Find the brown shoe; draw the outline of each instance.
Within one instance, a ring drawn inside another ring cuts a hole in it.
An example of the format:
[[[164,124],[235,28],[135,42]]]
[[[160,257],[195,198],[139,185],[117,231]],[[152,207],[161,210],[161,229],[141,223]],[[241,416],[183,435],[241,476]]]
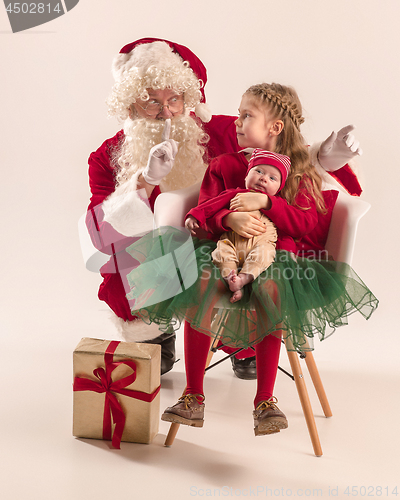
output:
[[[280,429],[284,429],[288,427],[288,423],[286,417],[282,411],[276,406],[277,400],[275,397],[271,397],[269,400],[260,402],[253,412],[254,422],[254,432],[256,436],[276,433],[280,432]]]
[[[202,427],[204,422],[204,410],[205,406],[204,401],[204,396],[199,394],[189,394],[181,397],[176,404],[171,407],[166,408],[160,420],[176,423],[197,427]],[[197,398],[198,397],[202,398],[202,402],[200,404]]]

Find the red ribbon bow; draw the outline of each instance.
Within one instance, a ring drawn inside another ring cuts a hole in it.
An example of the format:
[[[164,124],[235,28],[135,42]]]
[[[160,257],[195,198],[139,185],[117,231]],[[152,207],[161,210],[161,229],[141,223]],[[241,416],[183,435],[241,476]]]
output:
[[[125,425],[125,415],[121,405],[114,393],[116,393],[147,402],[152,402],[160,390],[160,385],[151,394],[140,391],[125,389],[136,380],[136,363],[131,360],[124,360],[117,362],[113,362],[113,355],[120,341],[111,341],[105,352],[104,358],[105,362],[105,369],[101,367],[94,370],[93,373],[99,380],[99,382],[86,378],[79,377],[75,377],[73,387],[73,391],[93,391],[99,393],[105,393],[105,401],[103,419],[103,440],[111,440],[112,429],[111,416],[115,426],[114,432],[112,438],[112,446],[119,449],[122,436]],[[123,364],[132,369],[132,374],[119,380],[112,382],[111,375],[116,368]]]

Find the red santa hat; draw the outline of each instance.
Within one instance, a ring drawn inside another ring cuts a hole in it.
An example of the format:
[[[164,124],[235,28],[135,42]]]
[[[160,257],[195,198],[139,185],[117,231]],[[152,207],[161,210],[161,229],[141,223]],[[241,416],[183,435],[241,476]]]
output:
[[[291,161],[288,156],[256,148],[253,152],[250,159],[246,176],[251,169],[258,165],[270,165],[276,167],[280,171],[281,175],[281,183],[278,192],[284,187],[287,178],[290,170],[291,165]]]
[[[192,101],[195,113],[202,121],[206,122],[210,121],[212,114],[205,101],[204,87],[207,81],[207,75],[206,68],[198,57],[185,46],[167,40],[155,38],[142,38],[123,47],[113,61],[112,70],[114,78],[117,83],[124,81],[133,85],[141,80],[149,88],[160,88],[160,82],[162,81],[163,88],[169,88],[180,89],[184,75],[191,71],[200,83],[199,94],[198,98]]]

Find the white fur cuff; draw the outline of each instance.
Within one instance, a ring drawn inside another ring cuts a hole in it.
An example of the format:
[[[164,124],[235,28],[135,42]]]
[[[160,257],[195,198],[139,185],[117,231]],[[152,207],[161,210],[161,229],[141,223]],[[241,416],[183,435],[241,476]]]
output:
[[[113,314],[112,320],[123,339],[127,342],[141,342],[154,339],[162,334],[157,325],[153,323],[149,325],[145,323],[139,319],[131,321],[125,321],[117,316]]]
[[[126,186],[129,182],[124,185],[119,186],[102,204],[104,215],[104,221],[110,223],[113,228],[121,234],[125,236],[138,236],[147,233],[153,229],[154,219],[153,214],[148,204],[144,200],[140,198],[139,194],[145,195],[144,190],[137,191],[135,190],[128,190]]]

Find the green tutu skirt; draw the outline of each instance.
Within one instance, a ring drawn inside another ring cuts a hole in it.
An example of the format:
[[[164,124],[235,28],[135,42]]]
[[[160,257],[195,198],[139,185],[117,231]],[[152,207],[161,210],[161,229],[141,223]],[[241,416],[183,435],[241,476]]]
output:
[[[273,264],[243,289],[243,298],[234,304],[229,301],[232,293],[211,260],[211,254],[217,244],[209,240],[197,240],[184,230],[168,227],[149,233],[129,247],[127,251],[142,264],[127,275],[131,290],[127,295],[128,300],[134,300],[132,314],[139,316],[147,323],[157,323],[161,330],[178,329],[184,320],[190,322],[193,328],[213,337],[218,337],[222,344],[233,347],[247,348],[262,340],[267,334],[275,334],[286,340],[289,349],[305,351],[313,349],[313,338],[317,335],[321,341],[332,334],[337,327],[347,324],[348,316],[358,310],[367,320],[378,306],[378,300],[349,265],[331,260],[317,260],[295,256],[285,250],[278,250]]]

